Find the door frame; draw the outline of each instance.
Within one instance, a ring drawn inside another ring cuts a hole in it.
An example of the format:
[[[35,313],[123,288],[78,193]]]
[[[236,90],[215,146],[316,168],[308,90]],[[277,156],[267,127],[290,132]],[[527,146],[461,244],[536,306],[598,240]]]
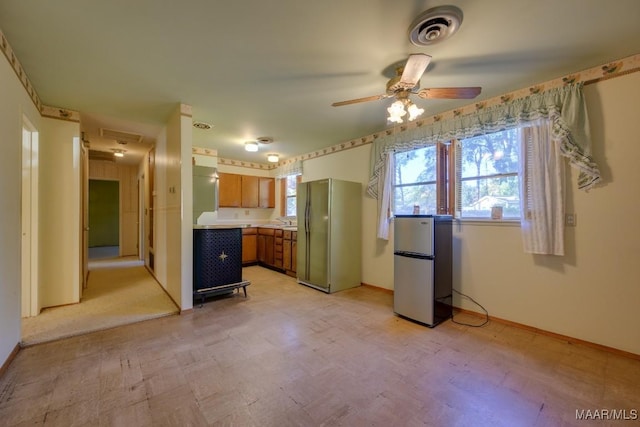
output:
[[[39,296],[38,255],[39,251],[38,240],[39,229],[38,225],[39,193],[38,189],[39,163],[39,134],[37,130],[27,117],[23,115],[22,122],[22,139],[21,162],[22,168],[21,191],[21,310],[21,317],[27,317],[38,316],[40,309]]]

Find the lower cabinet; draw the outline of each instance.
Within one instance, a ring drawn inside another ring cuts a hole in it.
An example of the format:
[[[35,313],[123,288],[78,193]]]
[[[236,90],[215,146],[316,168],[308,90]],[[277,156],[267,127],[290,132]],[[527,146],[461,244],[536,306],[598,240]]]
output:
[[[257,249],[257,240],[258,242],[257,227],[250,227],[242,229],[242,265],[249,265],[254,264],[258,262]]]
[[[283,236],[283,268],[286,274],[295,277],[297,268],[297,232],[288,230],[285,230]]]
[[[257,244],[257,252],[258,262],[264,265],[274,267],[275,261],[274,252],[274,233],[275,229],[271,228],[264,228],[258,227]]]
[[[288,274],[292,276],[296,276],[296,232],[277,228],[258,227],[256,236],[257,258],[258,263],[264,266],[269,267]]]

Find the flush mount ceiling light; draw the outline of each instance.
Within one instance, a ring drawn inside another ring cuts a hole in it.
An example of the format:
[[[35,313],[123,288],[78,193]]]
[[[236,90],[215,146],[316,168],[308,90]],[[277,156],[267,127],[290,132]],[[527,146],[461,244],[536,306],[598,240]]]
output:
[[[259,147],[257,142],[245,142],[245,150],[249,152],[257,152],[259,148]]]
[[[126,150],[120,149],[112,149],[113,152],[115,157],[120,157],[120,158],[124,157],[124,152],[125,154]]]
[[[412,43],[417,46],[428,46],[438,43],[454,34],[458,29],[462,21],[463,15],[461,10],[454,6],[441,6],[429,9],[418,16],[412,23],[409,28],[409,38]]]
[[[277,163],[279,160],[279,156],[278,154],[270,153],[272,154],[267,154],[267,158],[268,162],[275,163]]]

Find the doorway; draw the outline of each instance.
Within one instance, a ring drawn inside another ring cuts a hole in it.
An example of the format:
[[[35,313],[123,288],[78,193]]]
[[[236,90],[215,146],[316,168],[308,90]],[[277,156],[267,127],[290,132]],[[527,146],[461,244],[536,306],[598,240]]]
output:
[[[89,217],[88,254],[90,259],[114,258],[120,256],[120,241],[119,237],[120,233],[120,185],[119,181],[89,179],[89,204],[88,202]]]

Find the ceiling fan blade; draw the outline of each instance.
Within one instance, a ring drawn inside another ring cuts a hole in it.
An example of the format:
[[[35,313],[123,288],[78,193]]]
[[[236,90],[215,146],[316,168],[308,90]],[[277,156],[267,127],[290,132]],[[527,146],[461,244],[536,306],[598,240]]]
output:
[[[409,57],[402,73],[400,80],[401,84],[408,88],[412,88],[417,85],[419,81],[426,69],[431,59],[431,56],[424,54],[411,54]]]
[[[418,91],[417,94],[420,98],[429,99],[472,99],[479,95],[481,91],[481,87],[454,87],[450,88],[425,88]]]
[[[382,95],[378,95],[361,98],[354,99],[345,101],[335,102],[330,105],[335,106],[333,107],[348,105],[358,103],[378,100],[383,99],[389,97],[388,95],[384,94]]]

